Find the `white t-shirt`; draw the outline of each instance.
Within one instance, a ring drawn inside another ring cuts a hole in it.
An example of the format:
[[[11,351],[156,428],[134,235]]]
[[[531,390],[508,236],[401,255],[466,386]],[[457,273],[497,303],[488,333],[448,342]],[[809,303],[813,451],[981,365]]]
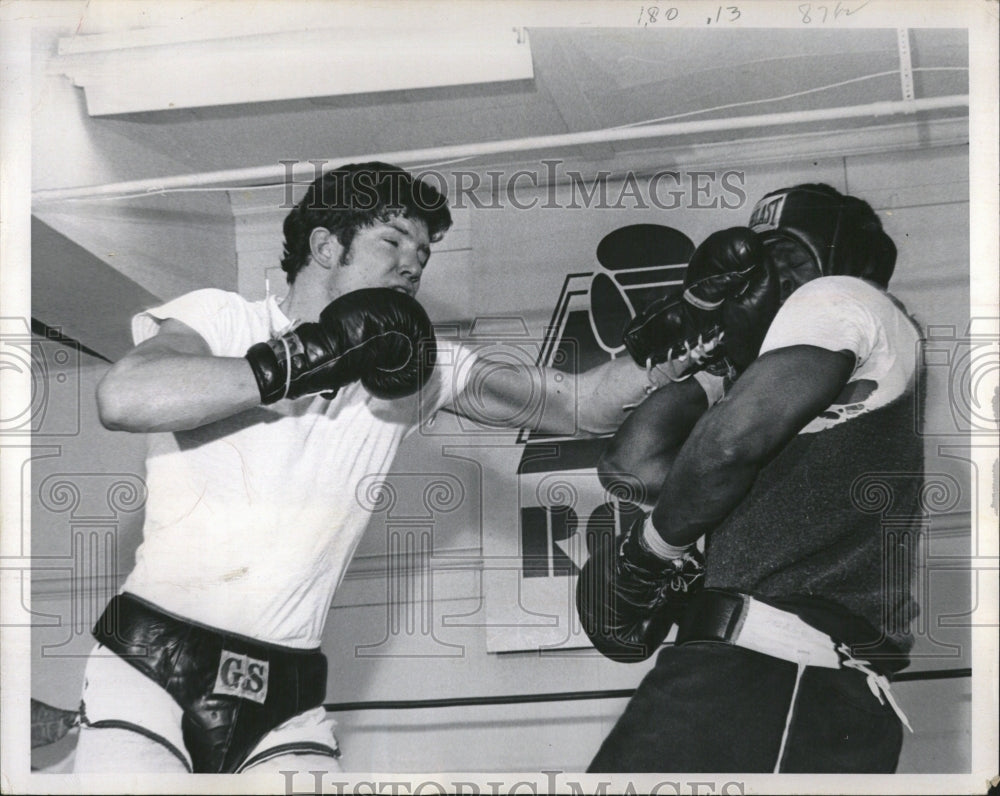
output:
[[[833,404],[803,428],[800,433],[815,433],[886,405],[903,394],[913,382],[919,354],[920,335],[916,326],[896,302],[883,290],[859,278],[846,276],[829,276],[810,281],[795,291],[779,310],[764,339],[760,353],[796,345],[810,345],[834,351],[850,350],[856,357],[855,369],[848,383]]]
[[[331,600],[367,524],[377,487],[389,470],[401,438],[421,420],[461,394],[474,355],[454,343],[439,341],[438,365],[428,385],[417,396],[389,401],[374,398],[358,382],[341,389],[333,401],[315,396],[258,407],[191,431],[149,434],[147,461],[148,498],[142,543],[124,589],[184,618],[273,643],[300,648],[318,647]],[[252,303],[231,292],[210,289],[193,292],[133,318],[133,334],[136,344],[154,335],[163,319],[176,318],[201,334],[214,355],[240,357],[254,344],[286,330],[290,324],[273,298]]]

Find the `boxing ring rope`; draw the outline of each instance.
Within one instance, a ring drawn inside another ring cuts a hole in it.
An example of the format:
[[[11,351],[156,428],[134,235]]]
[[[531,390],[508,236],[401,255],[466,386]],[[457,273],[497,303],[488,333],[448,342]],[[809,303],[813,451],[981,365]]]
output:
[[[613,690],[584,691],[464,697],[412,700],[392,700],[328,703],[323,706],[329,712],[343,712],[386,709],[412,709],[502,705],[533,703],[560,702],[602,699],[620,699],[632,697],[636,689],[619,689]],[[971,677],[972,668],[956,668],[898,673],[891,679],[894,684],[900,682],[964,678]]]
[[[631,697],[635,689],[524,694],[395,701],[391,700],[381,701],[330,703],[324,705],[326,712],[344,712],[387,709],[417,709],[575,701],[599,699],[622,699]],[[80,724],[80,713],[76,710],[61,709],[32,698],[31,748],[35,748],[55,743]],[[896,674],[894,682],[922,680],[953,679],[971,676],[971,668],[958,668]]]
[[[579,132],[371,154],[351,155],[349,161],[380,161],[405,166],[425,161],[463,159],[491,155],[592,144],[642,140],[666,137],[784,125],[798,125],[816,122],[868,117],[880,117],[956,108],[969,106],[969,96],[965,94],[899,101],[884,101],[854,106],[794,111],[706,120],[684,121],[625,128],[621,127]],[[315,177],[315,164],[305,161],[129,181],[64,189],[45,189],[32,192],[32,202],[43,202],[120,196],[124,194],[152,195],[164,191],[202,188],[212,186],[278,185],[304,178],[307,183]]]

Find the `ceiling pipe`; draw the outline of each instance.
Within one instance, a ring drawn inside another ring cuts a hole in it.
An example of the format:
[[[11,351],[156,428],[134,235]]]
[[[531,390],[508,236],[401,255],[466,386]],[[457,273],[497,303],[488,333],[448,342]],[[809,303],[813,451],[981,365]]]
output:
[[[696,121],[672,122],[625,128],[612,128],[590,131],[382,153],[357,155],[328,161],[332,163],[348,162],[381,161],[406,166],[429,160],[446,160],[587,144],[649,139],[664,137],[772,126],[914,113],[969,106],[969,95],[949,95],[940,97],[903,101],[885,101],[862,105],[805,111],[796,111]],[[315,165],[308,160],[291,164],[280,163],[262,166],[130,181],[74,188],[37,190],[32,195],[32,203],[77,199],[85,199],[203,187],[280,184],[305,178],[310,182],[315,176]]]

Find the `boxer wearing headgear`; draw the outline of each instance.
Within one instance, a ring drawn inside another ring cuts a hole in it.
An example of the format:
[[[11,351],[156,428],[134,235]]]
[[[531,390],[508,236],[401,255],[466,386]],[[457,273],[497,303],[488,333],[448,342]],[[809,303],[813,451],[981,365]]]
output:
[[[689,264],[682,288],[645,307],[627,326],[623,337],[629,353],[639,365],[658,365],[675,379],[681,379],[724,359],[741,372],[756,356],[764,334],[780,304],[799,286],[816,277],[839,275],[862,278],[886,288],[895,266],[896,248],[868,203],[854,196],[845,196],[826,184],[805,184],[769,193],[754,206],[747,228],[737,227],[714,233],[696,250]]]
[[[713,771],[892,772],[897,762],[905,719],[887,679],[907,664],[915,605],[908,588],[915,567],[916,527],[886,533],[879,518],[851,496],[868,474],[909,473],[894,486],[894,512],[918,518],[923,448],[914,415],[919,328],[884,289],[895,263],[895,250],[868,204],[824,186],[807,185],[771,193],[757,206],[750,229],[711,236],[691,262],[699,267],[669,309],[671,326],[659,318],[641,321],[679,329],[656,350],[652,334],[645,337],[647,356],[673,358],[709,327],[724,355],[735,335],[720,310],[745,294],[758,267],[781,281],[786,297],[770,320],[763,311],[760,349],[722,399],[689,408],[700,385],[692,378],[663,387],[642,404],[616,434],[598,469],[603,479],[636,477],[656,505],[621,536],[610,555],[596,555],[585,566],[577,605],[597,648],[617,660],[637,660],[654,651],[675,623],[676,643],[665,647],[591,764],[591,771]],[[732,264],[721,294],[719,306],[698,306],[707,293],[687,290],[704,281],[704,262]],[[685,366],[695,370],[713,359],[702,352]],[[741,729],[719,743],[722,725]],[[704,563],[694,545],[704,537]]]
[[[320,648],[332,598],[374,508],[359,499],[365,479],[385,477],[403,435],[444,406],[482,424],[500,425],[534,417],[540,430],[564,435],[609,433],[625,418],[624,406],[640,403],[650,386],[645,371],[623,357],[573,377],[550,368],[495,363],[455,341],[436,339],[431,321],[416,297],[432,246],[452,224],[445,198],[434,188],[393,165],[366,162],[332,169],[315,180],[283,222],[287,296],[254,301],[221,289],[195,290],[133,318],[134,348],[107,372],[96,393],[101,422],[110,429],[149,434],[146,481],[149,494],[135,567],[94,628],[98,644],[87,661],[75,771],[88,773],[167,772],[224,773],[288,769],[338,772],[338,747],[325,712],[327,661]],[[468,384],[477,388],[471,401],[464,394]]]
[[[750,230],[757,234],[767,254],[783,276],[783,299],[787,298],[793,288],[805,280],[797,269],[814,265],[822,276],[853,276],[869,280],[886,289],[894,269],[897,254],[895,244],[884,231],[878,217],[868,203],[856,197],[844,195],[827,184],[803,184],[766,194],[753,208],[748,225]]]

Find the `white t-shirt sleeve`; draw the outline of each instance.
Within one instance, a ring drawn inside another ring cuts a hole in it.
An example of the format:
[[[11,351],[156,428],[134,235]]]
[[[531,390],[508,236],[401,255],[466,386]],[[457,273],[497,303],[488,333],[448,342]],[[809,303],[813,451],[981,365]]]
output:
[[[879,325],[870,308],[870,297],[865,293],[874,289],[857,278],[832,276],[817,279],[807,283],[794,292],[780,309],[765,336],[760,353],[798,345],[809,345],[833,351],[849,351],[855,355],[856,367],[868,360],[879,336]]]
[[[886,405],[900,396],[912,386],[919,357],[920,331],[900,306],[883,291],[857,278],[842,276],[831,276],[814,280],[800,287],[779,310],[762,344],[761,353],[797,345],[809,345],[833,351],[851,351],[855,357],[855,368],[843,391],[827,409],[804,427],[800,433],[811,433],[823,430]]]
[[[139,344],[157,333],[162,322],[168,319],[179,320],[199,334],[207,343],[212,354],[218,356],[241,356],[246,352],[245,324],[241,322],[245,302],[236,294],[218,289],[201,289],[183,295],[158,307],[137,314],[132,321],[132,332],[134,343]]]

